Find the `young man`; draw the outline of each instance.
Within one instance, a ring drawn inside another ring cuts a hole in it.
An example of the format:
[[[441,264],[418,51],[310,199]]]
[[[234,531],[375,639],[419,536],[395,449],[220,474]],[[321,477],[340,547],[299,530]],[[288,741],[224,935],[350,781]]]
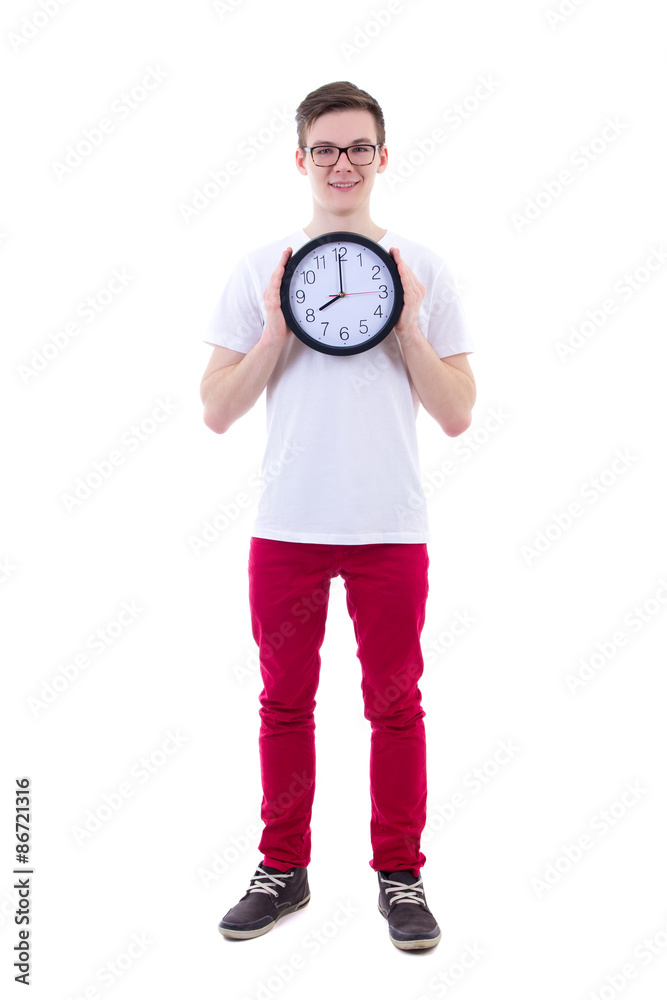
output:
[[[440,930],[426,903],[420,870],[426,860],[419,844],[426,818],[426,748],[419,681],[424,667],[420,643],[428,588],[428,528],[425,497],[421,486],[415,420],[420,402],[450,437],[469,427],[477,388],[466,355],[474,350],[447,264],[432,251],[374,223],[370,215],[370,198],[376,175],[386,170],[388,159],[382,110],[372,96],[348,82],[335,82],[309,93],[297,110],[296,169],[311,182],[314,214],[306,227],[247,254],[236,265],[224,289],[204,339],[215,347],[200,384],[206,426],[221,434],[252,407],[266,386],[268,435],[263,470],[271,469],[262,489],[250,544],[249,567],[251,619],[264,687],[259,696],[263,834],[257,849],[264,855],[243,898],[227,912],[218,927],[225,937],[248,938],[268,932],[279,918],[309,902],[310,823],[315,781],[314,710],[331,577],[342,576],[358,645],[365,716],[371,723],[370,767],[372,868],[378,873],[380,911],[387,919],[391,941],[400,949],[431,948],[440,941]],[[291,253],[313,238],[332,231],[356,232],[381,244],[395,259],[403,287],[404,305],[394,329],[379,345],[357,355],[331,356],[307,347],[287,328],[280,305],[280,284]]]

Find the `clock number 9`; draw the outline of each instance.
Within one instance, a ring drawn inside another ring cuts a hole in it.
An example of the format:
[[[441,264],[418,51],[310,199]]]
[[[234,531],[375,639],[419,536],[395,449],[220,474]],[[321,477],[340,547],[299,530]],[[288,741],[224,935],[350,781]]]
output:
[[[296,291],[295,296],[297,303],[302,304],[305,300],[305,292],[300,289]]]

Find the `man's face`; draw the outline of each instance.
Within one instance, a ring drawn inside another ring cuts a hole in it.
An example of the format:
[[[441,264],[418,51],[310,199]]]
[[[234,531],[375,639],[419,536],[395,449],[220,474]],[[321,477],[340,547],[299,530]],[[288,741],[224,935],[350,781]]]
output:
[[[375,152],[374,160],[368,165],[358,166],[350,163],[345,153],[341,153],[337,163],[329,167],[316,166],[311,155],[298,148],[296,154],[297,169],[303,174],[309,176],[314,199],[330,213],[347,215],[355,211],[369,199],[376,175],[386,168],[388,157],[384,146]],[[376,125],[373,117],[369,111],[358,109],[328,112],[317,118],[308,131],[306,146],[328,144],[340,147],[348,147],[359,142],[373,145],[377,143]]]

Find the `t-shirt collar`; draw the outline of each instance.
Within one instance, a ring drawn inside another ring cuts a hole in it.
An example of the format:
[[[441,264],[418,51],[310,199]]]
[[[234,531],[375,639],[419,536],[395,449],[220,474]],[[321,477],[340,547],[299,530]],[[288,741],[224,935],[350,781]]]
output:
[[[393,234],[388,228],[385,235],[376,241],[387,250],[392,244]],[[298,234],[300,241],[300,246],[310,241],[311,237],[306,234],[304,230],[298,230]]]

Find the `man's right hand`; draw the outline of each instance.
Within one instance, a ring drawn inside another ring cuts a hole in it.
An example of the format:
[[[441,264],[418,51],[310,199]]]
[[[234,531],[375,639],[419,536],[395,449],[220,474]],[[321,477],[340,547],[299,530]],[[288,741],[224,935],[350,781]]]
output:
[[[204,420],[208,427],[217,433],[223,433],[253,406],[267,385],[291,332],[285,321],[280,304],[280,285],[292,250],[289,246],[281,255],[280,262],[273,273],[264,294],[267,317],[266,324],[260,338],[248,352],[236,352],[216,346],[201,383],[201,396],[204,407]]]
[[[272,342],[285,342],[289,337],[291,332],[285,321],[281,306],[280,293],[281,284],[285,269],[292,253],[292,248],[288,247],[282,254],[278,265],[271,276],[263,297],[265,304],[267,316],[266,326],[262,334],[262,339]]]

